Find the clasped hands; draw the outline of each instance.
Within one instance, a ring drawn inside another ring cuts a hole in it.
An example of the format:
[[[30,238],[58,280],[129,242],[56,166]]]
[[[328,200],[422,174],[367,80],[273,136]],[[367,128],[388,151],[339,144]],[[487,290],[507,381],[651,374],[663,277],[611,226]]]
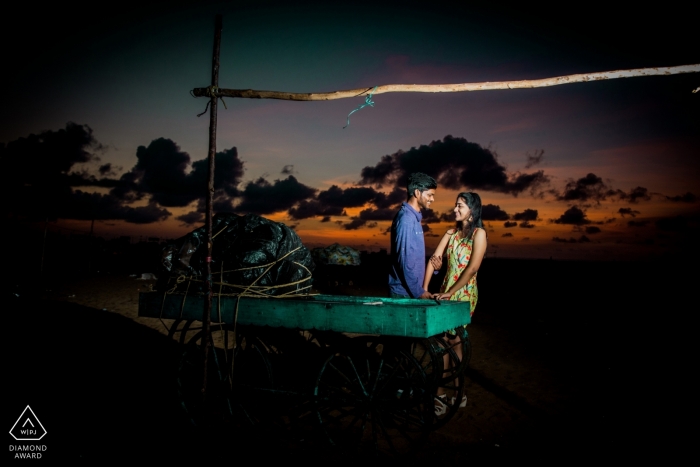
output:
[[[432,255],[430,258],[430,262],[433,267],[435,271],[439,271],[442,266],[442,257],[440,256]],[[430,295],[432,299],[439,300],[449,299],[452,294],[444,293],[438,293]]]

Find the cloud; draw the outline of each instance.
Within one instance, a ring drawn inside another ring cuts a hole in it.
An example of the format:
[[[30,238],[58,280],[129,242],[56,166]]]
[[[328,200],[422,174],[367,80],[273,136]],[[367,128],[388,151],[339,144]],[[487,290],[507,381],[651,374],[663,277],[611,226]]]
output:
[[[585,229],[586,234],[596,234],[601,232],[601,230],[599,227],[593,226],[587,226]]]
[[[189,154],[180,150],[179,146],[170,139],[158,138],[147,146],[139,146],[136,153],[137,163],[130,171],[122,175],[119,186],[112,189],[112,194],[127,202],[148,198],[162,206],[171,207],[184,207],[196,200],[204,198],[208,184],[208,159],[199,160],[192,163]],[[231,197],[240,196],[237,187],[244,172],[243,162],[238,158],[236,147],[215,154],[214,188],[217,192],[222,192]]]
[[[504,223],[504,227],[507,228],[509,228],[517,226],[517,222],[507,221]]]
[[[670,201],[676,202],[693,203],[697,201],[698,197],[692,193],[688,192],[684,193],[686,194],[670,197],[672,196],[666,196],[666,198]]]
[[[482,205],[482,220],[487,221],[496,221],[507,220],[511,217],[497,205],[490,204]]]
[[[294,169],[294,165],[285,165],[282,169],[280,173],[284,175],[291,175],[295,173]]]
[[[190,226],[201,223],[205,221],[205,216],[202,212],[193,211],[186,214],[181,215],[176,217],[176,219],[182,221],[184,225]]]
[[[253,182],[249,182],[245,187],[241,194],[242,199],[241,203],[236,206],[236,210],[248,213],[261,214],[268,214],[291,209],[296,204],[314,196],[317,190],[300,183],[294,176],[290,175],[285,179],[275,180],[273,184],[269,182],[262,177]]]
[[[530,222],[526,220],[526,221],[521,222],[519,225],[520,228],[533,228],[536,226],[530,223]]]
[[[513,219],[517,221],[533,221],[537,220],[538,215],[538,211],[537,210],[529,209],[525,209],[524,211],[520,213],[516,213],[513,215]]]
[[[120,219],[130,223],[144,224],[166,220],[171,214],[167,209],[163,209],[154,203],[150,203],[146,206],[134,207],[127,206],[114,196],[97,193],[89,193],[78,190],[61,198],[63,206],[58,216],[63,218],[85,220],[109,220]]]
[[[368,208],[360,212],[358,216],[352,217],[350,222],[343,224],[343,228],[347,230],[355,230],[367,225],[368,229],[377,225],[376,221],[382,221],[393,220],[397,210],[388,208],[384,209],[376,209]]]
[[[577,180],[569,179],[565,186],[564,193],[556,197],[561,201],[585,201],[592,200],[599,202],[603,200],[610,194],[611,190],[603,181],[601,178],[590,172],[584,177]]]
[[[636,215],[640,214],[640,211],[637,211],[630,208],[619,208],[618,212],[623,218],[627,215],[631,216],[632,217],[636,217]]]
[[[448,135],[442,141],[438,140],[407,151],[400,150],[394,154],[383,156],[374,167],[368,166],[362,169],[359,184],[381,187],[387,184],[393,184],[400,187],[405,187],[409,175],[414,172],[423,172],[435,178],[440,187],[456,190],[467,188],[473,190],[482,190],[508,193],[516,196],[526,190],[533,190],[549,182],[549,178],[541,171],[527,174],[507,173],[506,168],[498,162],[495,152],[461,138],[456,138]]]
[[[589,224],[592,222],[586,218],[586,214],[579,208],[577,206],[573,206],[558,218],[552,221],[555,223],[561,224],[582,225]]]
[[[540,150],[536,150],[533,154],[527,153],[526,154],[526,159],[527,161],[525,165],[525,168],[530,168],[542,162],[544,151],[545,150],[541,149]]]
[[[628,193],[624,193],[620,192],[618,195],[621,199],[629,201],[631,203],[636,203],[640,200],[647,201],[651,199],[651,196],[647,189],[643,187],[637,187],[633,189]]]
[[[502,237],[513,237],[513,234],[509,232],[502,234]]]
[[[387,195],[370,187],[353,187],[342,189],[335,184],[328,189],[320,192],[313,199],[303,200],[287,211],[292,219],[303,219],[318,216],[346,216],[345,208],[362,207],[371,202],[378,207],[379,211],[394,206],[391,210],[396,211],[399,203],[405,200],[406,196],[405,190],[395,189]]]

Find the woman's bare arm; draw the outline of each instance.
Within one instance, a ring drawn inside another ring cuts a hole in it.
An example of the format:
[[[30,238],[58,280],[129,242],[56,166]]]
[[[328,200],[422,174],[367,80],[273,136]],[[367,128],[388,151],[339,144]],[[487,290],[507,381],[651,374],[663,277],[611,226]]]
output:
[[[450,236],[454,233],[454,229],[450,229],[444,234],[436,248],[432,256],[441,258],[443,254],[449,240]],[[435,270],[432,260],[427,262],[426,268],[423,286],[423,290],[428,290],[428,286],[433,274]]]
[[[455,292],[459,290],[467,284],[478,270],[485,254],[487,244],[487,240],[485,230],[480,228],[475,233],[470,260],[466,268],[464,269],[459,278],[451,287],[443,293],[436,294],[433,298],[442,299],[449,299]]]

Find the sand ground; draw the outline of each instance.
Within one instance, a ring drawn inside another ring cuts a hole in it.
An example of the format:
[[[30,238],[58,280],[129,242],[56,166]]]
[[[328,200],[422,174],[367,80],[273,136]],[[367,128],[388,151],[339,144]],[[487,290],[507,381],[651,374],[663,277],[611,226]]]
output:
[[[483,287],[480,303],[469,330],[473,352],[466,384],[469,403],[447,425],[432,433],[427,444],[409,460],[417,462],[487,462],[511,456],[536,460],[569,460],[606,455],[627,457],[669,442],[671,427],[661,430],[649,420],[667,420],[667,410],[682,410],[663,385],[658,383],[660,352],[640,325],[624,329],[624,316],[601,326],[599,319],[590,319],[589,313],[609,312],[626,300],[608,297],[609,307],[593,310],[577,302],[570,290],[559,291],[549,309],[537,314],[512,286],[509,294],[499,293],[496,287]],[[237,445],[234,439],[223,444],[202,440],[182,416],[173,389],[173,376],[180,348],[165,335],[167,322],[138,316],[138,292],[149,290],[154,281],[140,280],[138,276],[105,274],[88,277],[58,277],[46,282],[41,292],[18,288],[4,297],[9,300],[6,355],[7,371],[13,381],[4,416],[9,420],[29,404],[46,426],[47,458],[150,458],[176,462],[204,457],[216,459],[253,455],[269,458],[309,454],[276,444],[275,440],[262,440],[259,445]],[[335,287],[334,294],[379,295],[382,288],[365,285]],[[665,399],[665,409],[645,404],[649,391]],[[485,284],[490,273],[485,271],[480,278]]]

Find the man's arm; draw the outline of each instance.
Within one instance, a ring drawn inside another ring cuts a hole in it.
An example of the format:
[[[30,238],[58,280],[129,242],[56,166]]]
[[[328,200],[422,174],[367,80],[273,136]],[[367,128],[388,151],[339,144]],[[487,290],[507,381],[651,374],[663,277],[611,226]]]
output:
[[[396,249],[399,271],[411,297],[416,298],[431,298],[431,294],[422,288],[422,283],[425,265],[424,264],[424,258],[416,259],[417,253],[415,249],[416,235],[414,226],[403,217],[398,220],[396,228]]]

